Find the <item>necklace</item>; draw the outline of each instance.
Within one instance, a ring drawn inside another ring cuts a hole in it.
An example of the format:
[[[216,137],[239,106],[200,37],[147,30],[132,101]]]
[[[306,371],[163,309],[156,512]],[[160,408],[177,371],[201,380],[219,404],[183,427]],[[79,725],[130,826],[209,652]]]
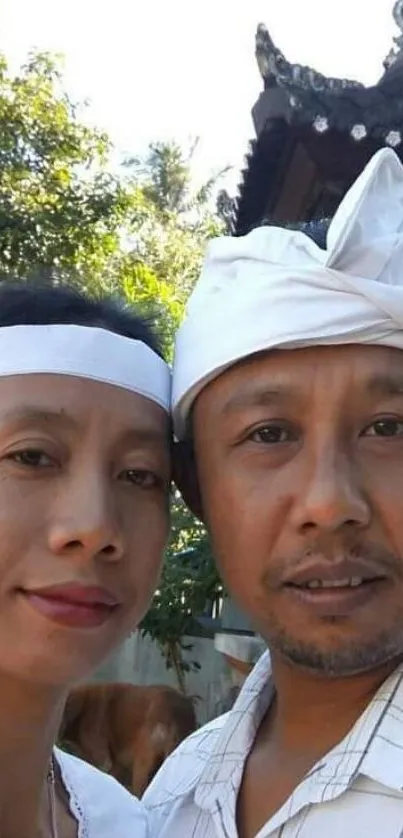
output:
[[[51,838],[59,838],[57,822],[57,813],[56,790],[56,785],[54,764],[54,760],[52,755],[48,773],[48,790],[50,810],[50,814]]]

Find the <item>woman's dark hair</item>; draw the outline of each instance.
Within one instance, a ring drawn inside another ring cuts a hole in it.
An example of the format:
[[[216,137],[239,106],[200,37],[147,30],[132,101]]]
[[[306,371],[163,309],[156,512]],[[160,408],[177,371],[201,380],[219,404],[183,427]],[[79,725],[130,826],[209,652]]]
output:
[[[31,284],[2,282],[0,286],[0,327],[19,325],[36,325],[69,324],[99,327],[132,339],[143,342],[161,356],[162,354],[158,339],[149,321],[134,312],[130,307],[112,298],[92,298],[72,288],[64,286],[45,286]]]

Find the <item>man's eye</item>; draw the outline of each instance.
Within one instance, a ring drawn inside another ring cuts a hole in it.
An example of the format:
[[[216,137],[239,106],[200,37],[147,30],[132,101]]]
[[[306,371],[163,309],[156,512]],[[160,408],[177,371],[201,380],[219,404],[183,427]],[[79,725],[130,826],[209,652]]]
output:
[[[38,449],[26,449],[18,451],[14,451],[7,454],[7,459],[25,467],[38,468],[43,468],[52,466],[54,463],[53,459],[46,453]]]
[[[291,441],[294,437],[289,428],[283,426],[283,425],[274,424],[272,425],[266,425],[255,430],[250,434],[249,439],[255,442],[267,444],[279,444]]]
[[[121,474],[121,479],[128,481],[134,485],[144,489],[152,489],[162,484],[162,479],[152,471],[140,469],[127,469]]]
[[[384,418],[386,419],[381,419],[374,422],[364,431],[364,436],[379,437],[387,438],[392,437],[398,437],[403,436],[403,420],[392,419],[390,418]]]

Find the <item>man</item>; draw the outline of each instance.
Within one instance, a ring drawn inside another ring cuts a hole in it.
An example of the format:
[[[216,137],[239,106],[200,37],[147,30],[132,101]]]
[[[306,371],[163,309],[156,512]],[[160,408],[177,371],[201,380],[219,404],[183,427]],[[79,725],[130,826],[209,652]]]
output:
[[[344,199],[329,228],[325,251],[302,232],[266,227],[241,238],[214,242],[177,339],[174,381],[174,424],[188,463],[183,484],[187,498],[207,523],[224,581],[270,647],[248,679],[232,711],[194,734],[168,759],[146,795],[152,838],[376,838],[403,837],[403,168],[394,152],[384,149],[377,154]],[[197,466],[190,486],[192,455]]]

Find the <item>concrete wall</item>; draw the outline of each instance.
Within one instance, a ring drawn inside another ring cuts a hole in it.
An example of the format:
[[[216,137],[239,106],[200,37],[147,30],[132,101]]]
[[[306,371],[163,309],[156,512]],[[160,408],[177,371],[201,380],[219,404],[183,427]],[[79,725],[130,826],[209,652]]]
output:
[[[199,723],[203,723],[217,716],[223,709],[231,690],[237,683],[238,678],[226,663],[224,657],[214,649],[214,640],[205,638],[193,638],[185,638],[185,642],[193,645],[192,650],[184,654],[190,660],[197,660],[201,667],[200,671],[186,674],[187,694],[199,697],[196,706]],[[178,688],[174,672],[166,669],[164,659],[156,645],[148,638],[144,638],[137,632],[126,640],[122,646],[100,669],[95,676],[96,681],[123,681],[141,685],[156,684],[166,684]]]
[[[183,653],[185,658],[190,661],[196,660],[200,665],[200,670],[186,674],[187,694],[199,697],[196,706],[199,723],[203,723],[213,718],[228,708],[243,678],[228,665],[223,654],[215,649],[214,638],[184,637],[184,643],[192,646],[191,651]],[[173,670],[167,670],[164,659],[155,643],[136,632],[106,661],[95,676],[95,681],[120,681],[143,685],[158,684],[167,684],[178,689],[178,684]],[[212,631],[254,636],[252,626],[231,598],[226,598],[223,603],[220,617]],[[251,650],[251,661],[254,662],[261,649],[256,653]]]
[[[255,634],[253,628],[249,620],[232,599],[228,597],[223,600],[223,603],[220,618],[221,628],[226,631],[237,632],[246,632],[251,634]]]

